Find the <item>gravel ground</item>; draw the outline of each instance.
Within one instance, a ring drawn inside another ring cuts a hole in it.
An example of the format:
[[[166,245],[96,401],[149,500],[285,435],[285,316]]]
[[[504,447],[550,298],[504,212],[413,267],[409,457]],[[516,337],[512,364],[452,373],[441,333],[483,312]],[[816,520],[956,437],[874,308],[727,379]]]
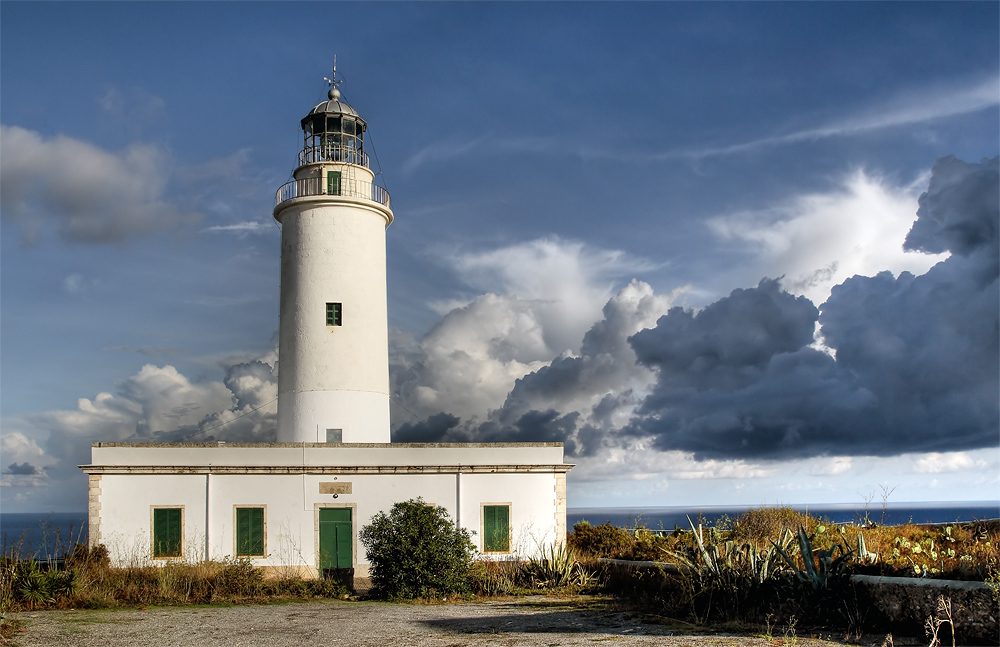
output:
[[[17,614],[25,631],[16,635],[14,644],[24,647],[116,647],[227,647],[324,645],[469,647],[485,645],[554,646],[583,645],[606,642],[618,645],[661,645],[669,647],[724,647],[781,645],[784,641],[742,636],[697,634],[643,621],[642,617],[616,609],[610,602],[588,598],[586,609],[579,601],[537,597],[510,600],[428,605],[320,600],[299,603],[229,607],[163,607],[144,610],[52,611]],[[803,647],[842,644],[800,637],[788,643]]]

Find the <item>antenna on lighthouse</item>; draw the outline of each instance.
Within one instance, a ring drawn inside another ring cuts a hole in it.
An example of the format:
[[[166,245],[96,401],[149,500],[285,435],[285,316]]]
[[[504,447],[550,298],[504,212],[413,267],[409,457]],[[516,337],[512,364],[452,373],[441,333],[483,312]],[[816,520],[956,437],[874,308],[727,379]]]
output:
[[[324,79],[331,86],[328,94],[329,100],[339,100],[340,92],[337,86],[344,81],[341,79],[337,80],[337,75],[336,54],[335,54],[331,77],[324,77]]]

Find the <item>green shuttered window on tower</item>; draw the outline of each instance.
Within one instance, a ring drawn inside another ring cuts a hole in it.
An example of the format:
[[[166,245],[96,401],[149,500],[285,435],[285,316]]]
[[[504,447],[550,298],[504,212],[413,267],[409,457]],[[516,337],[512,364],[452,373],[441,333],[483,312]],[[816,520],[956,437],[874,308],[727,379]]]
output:
[[[338,171],[329,171],[327,177],[327,195],[341,195],[341,173]]]
[[[510,505],[487,505],[483,507],[484,523],[484,545],[483,550],[487,552],[506,552],[510,550]]]
[[[236,508],[236,556],[264,556],[264,507],[247,507],[245,508]]]
[[[183,520],[182,508],[153,508],[153,557],[181,557]]]
[[[326,302],[326,326],[342,326],[342,303]]]

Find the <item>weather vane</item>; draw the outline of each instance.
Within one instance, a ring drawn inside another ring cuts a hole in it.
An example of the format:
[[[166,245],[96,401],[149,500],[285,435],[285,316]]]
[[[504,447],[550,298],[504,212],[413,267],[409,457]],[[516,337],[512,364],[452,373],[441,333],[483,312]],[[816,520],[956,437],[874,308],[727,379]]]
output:
[[[331,77],[324,77],[324,79],[330,85],[330,89],[328,95],[331,100],[339,98],[340,94],[339,90],[337,86],[344,81],[342,79],[338,80],[337,75],[336,54],[335,54]]]

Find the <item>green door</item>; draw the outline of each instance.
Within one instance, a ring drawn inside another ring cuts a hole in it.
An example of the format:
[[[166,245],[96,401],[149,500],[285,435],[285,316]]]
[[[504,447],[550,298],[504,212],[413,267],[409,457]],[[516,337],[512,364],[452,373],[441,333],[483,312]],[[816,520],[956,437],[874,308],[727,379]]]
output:
[[[319,512],[320,546],[320,570],[349,568],[353,568],[353,544],[351,512],[351,508],[321,508]]]

